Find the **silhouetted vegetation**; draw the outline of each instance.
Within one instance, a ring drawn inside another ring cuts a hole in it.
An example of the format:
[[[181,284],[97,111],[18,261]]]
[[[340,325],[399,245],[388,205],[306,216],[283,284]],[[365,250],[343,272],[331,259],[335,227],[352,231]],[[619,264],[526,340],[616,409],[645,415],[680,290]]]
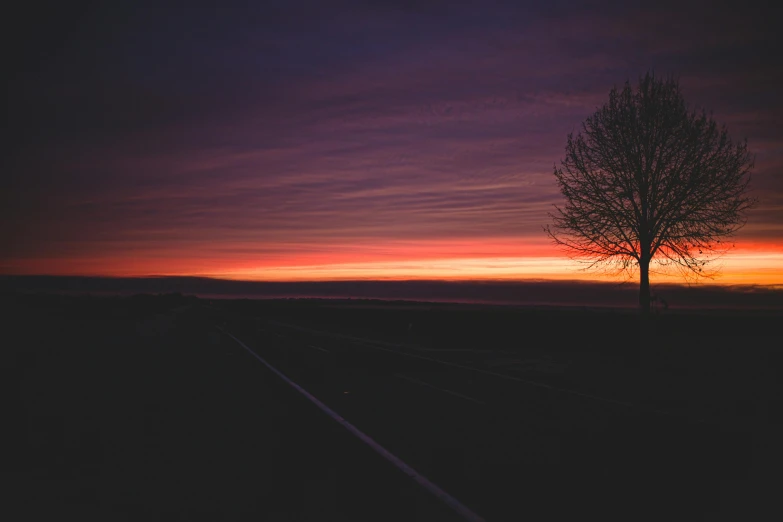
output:
[[[684,276],[707,276],[706,265],[730,246],[724,241],[744,224],[744,214],[755,202],[746,195],[753,161],[746,142],[731,142],[726,130],[704,112],[691,111],[687,108],[677,81],[671,78],[662,80],[648,73],[640,81],[635,91],[627,81],[621,90],[613,88],[607,103],[584,122],[580,135],[569,134],[564,159],[554,172],[566,203],[552,214],[553,225],[544,228],[558,245],[564,246],[573,256],[587,261],[590,268],[599,266],[629,272],[638,268],[640,281],[639,304],[643,313],[649,313],[651,302],[649,276],[651,262],[680,269]]]

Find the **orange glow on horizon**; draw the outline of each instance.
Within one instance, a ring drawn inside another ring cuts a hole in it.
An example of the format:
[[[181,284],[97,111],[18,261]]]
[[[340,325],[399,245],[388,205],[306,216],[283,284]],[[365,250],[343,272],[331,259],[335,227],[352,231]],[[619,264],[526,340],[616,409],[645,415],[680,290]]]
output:
[[[4,274],[34,274],[129,277],[154,275],[211,277],[224,279],[266,281],[391,280],[528,280],[533,279],[603,281],[628,280],[628,274],[608,274],[584,270],[584,265],[569,259],[560,251],[544,241],[523,243],[518,239],[480,240],[399,241],[382,244],[355,244],[324,247],[301,245],[281,245],[280,253],[259,255],[253,252],[250,245],[235,245],[225,251],[205,245],[193,249],[204,254],[199,256],[187,256],[176,250],[138,250],[123,256],[112,253],[83,257],[19,259],[0,268]],[[714,264],[720,271],[715,279],[701,279],[708,284],[725,284],[783,285],[783,246],[775,244],[742,243]],[[684,282],[683,276],[676,272],[651,274],[652,282]]]

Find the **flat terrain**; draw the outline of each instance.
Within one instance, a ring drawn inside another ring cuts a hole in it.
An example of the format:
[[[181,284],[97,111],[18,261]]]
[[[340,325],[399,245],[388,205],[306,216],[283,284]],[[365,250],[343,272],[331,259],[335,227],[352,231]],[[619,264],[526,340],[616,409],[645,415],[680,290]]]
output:
[[[673,314],[656,318],[644,350],[634,314],[587,310],[521,309],[399,303],[320,301],[205,301],[172,296],[102,299],[16,296],[6,299],[5,330],[16,340],[4,355],[15,403],[12,447],[22,448],[6,467],[32,517],[35,509],[117,518],[175,518],[291,520],[452,520],[454,513],[321,412],[214,325],[220,326],[369,436],[487,520],[559,520],[590,517],[612,520],[778,520],[782,512],[775,501],[781,486],[781,354],[776,337],[780,317],[773,314]]]
[[[30,303],[23,309],[6,310],[4,332],[14,343],[4,343],[3,382],[10,387],[11,407],[5,408],[3,482],[14,486],[3,511],[16,513],[12,520],[80,519],[84,520],[458,520],[448,508],[362,444],[231,341],[219,334],[196,306],[172,311],[179,303],[150,300],[102,300],[95,302],[72,299],[49,303]]]

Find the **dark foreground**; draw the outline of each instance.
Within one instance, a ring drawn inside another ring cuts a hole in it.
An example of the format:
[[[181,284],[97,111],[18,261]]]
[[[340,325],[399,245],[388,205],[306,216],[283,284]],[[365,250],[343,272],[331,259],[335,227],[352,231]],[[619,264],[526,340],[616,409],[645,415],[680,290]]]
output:
[[[632,314],[453,306],[292,301],[205,301],[175,296],[104,298],[5,296],[4,303],[3,383],[9,386],[4,433],[11,449],[1,469],[27,519],[74,514],[82,519],[327,520],[460,520],[451,510],[339,426],[215,327],[221,326],[346,419],[487,520],[559,520],[593,517],[609,520],[778,520],[782,512],[776,500],[781,487],[781,357],[777,327],[781,318],[772,314],[674,315],[660,318],[652,328],[658,350],[636,351],[639,329]]]

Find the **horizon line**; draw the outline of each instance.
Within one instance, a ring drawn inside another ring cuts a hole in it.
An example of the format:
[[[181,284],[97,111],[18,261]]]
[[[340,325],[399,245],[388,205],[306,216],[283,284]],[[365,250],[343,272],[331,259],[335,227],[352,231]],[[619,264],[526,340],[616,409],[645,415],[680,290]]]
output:
[[[280,285],[299,284],[358,283],[442,283],[451,284],[474,283],[493,283],[513,285],[517,284],[534,283],[569,285],[588,285],[634,287],[639,285],[638,280],[610,281],[603,279],[570,279],[524,278],[515,279],[503,278],[469,278],[463,279],[447,278],[441,279],[419,278],[364,278],[288,280],[270,280],[229,278],[210,275],[152,274],[116,275],[69,274],[52,274],[38,273],[36,274],[0,274],[0,278],[54,278],[58,279],[81,278],[108,280],[116,280],[129,279],[133,280],[150,279],[196,279],[235,283],[268,284]],[[650,281],[651,286],[687,287],[758,288],[783,290],[783,285],[774,283],[767,284],[759,283],[722,283],[711,280],[696,280],[690,282],[686,281],[678,282],[667,281],[659,282]]]

